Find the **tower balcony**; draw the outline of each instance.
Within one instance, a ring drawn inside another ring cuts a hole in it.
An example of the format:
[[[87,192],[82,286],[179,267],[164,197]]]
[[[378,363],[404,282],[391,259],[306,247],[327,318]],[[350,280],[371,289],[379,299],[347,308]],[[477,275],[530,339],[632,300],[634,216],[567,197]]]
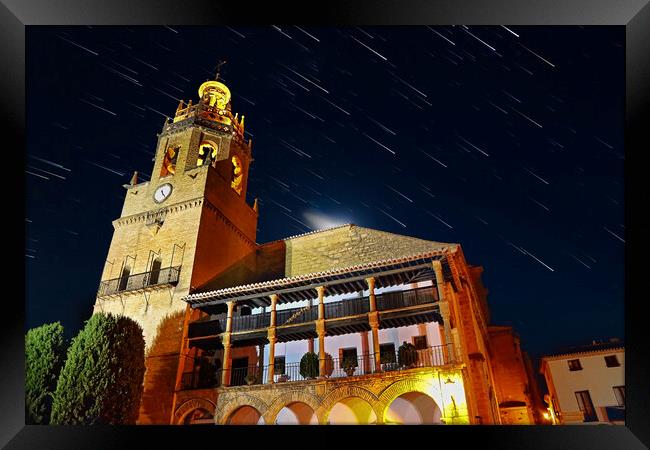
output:
[[[100,282],[97,297],[106,297],[119,294],[143,290],[150,290],[174,286],[178,283],[181,266],[173,266],[150,271],[107,280]]]

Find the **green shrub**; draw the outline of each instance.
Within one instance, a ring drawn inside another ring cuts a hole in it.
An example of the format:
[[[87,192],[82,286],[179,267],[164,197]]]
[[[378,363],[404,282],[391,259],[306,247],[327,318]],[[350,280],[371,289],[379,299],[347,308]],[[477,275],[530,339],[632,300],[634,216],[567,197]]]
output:
[[[317,354],[313,352],[307,352],[302,356],[300,363],[300,374],[303,378],[308,379],[315,378],[319,376],[319,358]]]
[[[108,314],[95,314],[86,322],[85,326],[73,340],[68,352],[66,361],[60,375],[54,397],[51,424],[135,424],[143,389],[145,346],[141,327],[130,318]]]
[[[25,393],[26,424],[49,424],[52,405],[52,396],[56,388],[58,377],[64,362],[65,354],[65,347],[64,330],[60,322],[56,322],[31,329],[27,332],[25,340],[25,362],[26,366]]]

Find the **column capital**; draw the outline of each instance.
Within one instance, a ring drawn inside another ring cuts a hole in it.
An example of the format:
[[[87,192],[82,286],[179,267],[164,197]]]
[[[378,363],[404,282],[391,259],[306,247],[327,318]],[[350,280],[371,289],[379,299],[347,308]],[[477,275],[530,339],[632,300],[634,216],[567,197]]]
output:
[[[232,301],[227,301],[226,303],[228,310],[228,314],[230,314],[233,312],[235,304],[235,301],[234,301],[230,300]]]
[[[364,280],[367,282],[367,283],[370,290],[374,290],[375,285],[375,281],[376,281],[374,277],[369,277]]]
[[[279,298],[279,294],[271,294],[269,295],[271,302],[271,306],[274,307],[275,307]]]
[[[325,286],[318,286],[317,288],[316,286],[317,293],[318,291],[319,298],[322,298],[324,296],[326,288]]]

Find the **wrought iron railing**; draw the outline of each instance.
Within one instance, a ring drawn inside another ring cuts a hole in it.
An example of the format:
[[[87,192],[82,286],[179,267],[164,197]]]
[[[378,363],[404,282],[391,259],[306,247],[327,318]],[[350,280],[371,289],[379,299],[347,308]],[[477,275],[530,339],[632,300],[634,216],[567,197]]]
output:
[[[103,281],[100,284],[97,295],[98,297],[147,288],[147,287],[178,283],[181,266],[175,266],[147,272],[122,277]]]
[[[250,330],[261,329],[269,328],[270,324],[270,318],[271,312],[242,316],[233,317],[232,327],[232,331],[235,332]],[[223,320],[223,329],[225,330],[226,323],[226,319],[220,319]]]
[[[380,369],[376,370],[375,354],[365,354],[356,356],[339,358],[326,358],[324,366],[325,371],[324,377],[329,379],[362,376],[380,372],[387,372],[402,371],[417,368],[435,367],[458,363],[452,344],[446,344],[412,351],[400,358],[399,350],[380,353]],[[269,383],[269,365],[250,364],[244,367],[234,367],[230,369],[228,386],[256,385]],[[300,362],[280,363],[274,365],[274,383],[301,381],[319,378],[319,368],[315,367],[310,371],[301,373]],[[182,389],[188,389],[218,387],[222,385],[223,369],[219,369],[214,372],[214,376],[204,374],[201,378],[197,372],[182,374]],[[305,377],[310,375],[315,377]]]
[[[337,318],[362,314],[366,313],[370,310],[368,297],[359,297],[335,302],[325,303],[324,306],[324,314],[326,319]]]
[[[198,372],[187,372],[182,374],[181,381],[181,389],[185,390],[192,389],[220,387],[222,378],[218,370],[210,374],[201,374]]]
[[[376,296],[377,308],[380,311],[420,305],[434,302],[438,300],[437,290],[432,287],[427,287],[410,290],[391,292],[386,293]]]
[[[311,307],[295,308],[276,311],[276,326],[279,326],[291,324],[298,324],[312,322],[318,319],[318,307],[313,305]]]

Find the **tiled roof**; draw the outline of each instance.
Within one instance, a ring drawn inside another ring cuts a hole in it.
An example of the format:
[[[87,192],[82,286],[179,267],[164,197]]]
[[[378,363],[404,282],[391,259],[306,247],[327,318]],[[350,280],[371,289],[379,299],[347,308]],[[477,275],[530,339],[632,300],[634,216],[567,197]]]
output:
[[[294,236],[261,245],[253,252],[192,291],[186,300],[202,299],[216,295],[233,294],[251,290],[283,285],[377,267],[377,268],[455,251],[458,246],[454,244],[425,240],[357,226],[352,223]]]
[[[605,350],[625,350],[624,343],[621,341],[612,341],[606,342],[594,343],[586,345],[571,347],[567,348],[566,350],[555,352],[542,356],[542,359],[554,359],[588,354],[601,352]]]
[[[218,295],[240,293],[245,291],[271,287],[282,286],[306,280],[324,278],[331,276],[368,269],[379,268],[396,264],[419,260],[437,256],[446,253],[448,249],[444,248],[439,250],[421,253],[404,257],[375,261],[369,263],[346,267],[329,270],[329,271],[309,273],[292,277],[280,278],[262,282],[235,286],[207,292],[201,292],[189,295],[184,298],[186,300],[200,299]]]
[[[266,245],[274,243],[303,237],[321,233],[329,232],[340,228],[356,226],[355,224],[351,223],[347,223],[327,228],[321,229],[290,236],[275,240],[264,244],[259,245]]]

